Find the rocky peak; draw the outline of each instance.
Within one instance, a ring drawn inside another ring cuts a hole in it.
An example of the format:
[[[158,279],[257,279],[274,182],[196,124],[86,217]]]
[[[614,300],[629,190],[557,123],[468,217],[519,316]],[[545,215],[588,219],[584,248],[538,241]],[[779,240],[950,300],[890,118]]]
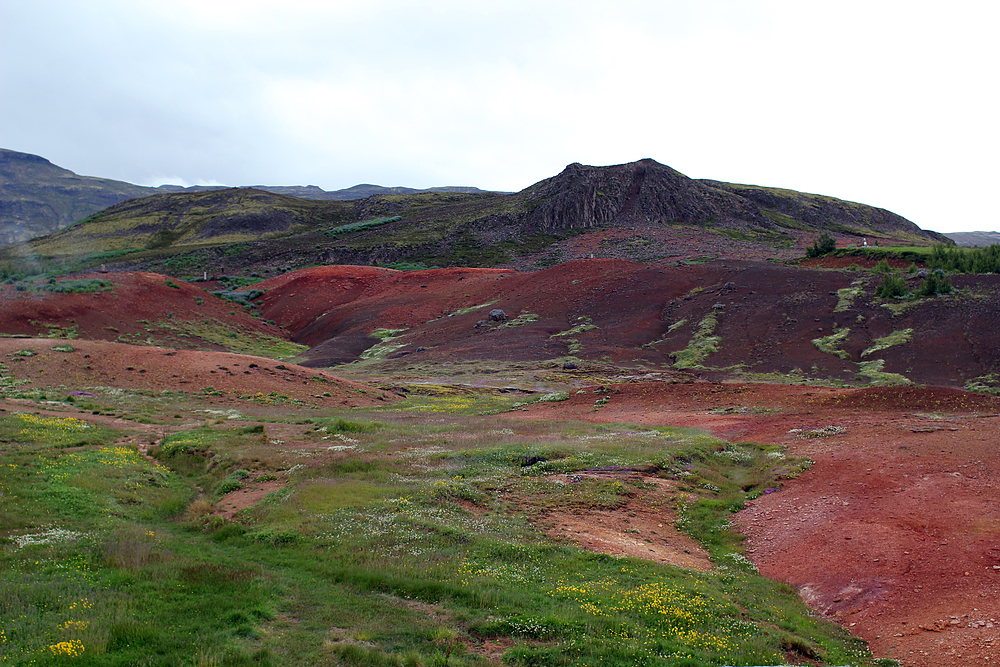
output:
[[[648,158],[626,164],[604,167],[595,167],[573,162],[559,174],[536,184],[522,192],[534,204],[527,218],[531,224],[544,230],[641,223],[668,224],[673,223],[700,224],[716,223],[720,226],[772,226],[752,203],[730,193],[704,185],[667,166]]]

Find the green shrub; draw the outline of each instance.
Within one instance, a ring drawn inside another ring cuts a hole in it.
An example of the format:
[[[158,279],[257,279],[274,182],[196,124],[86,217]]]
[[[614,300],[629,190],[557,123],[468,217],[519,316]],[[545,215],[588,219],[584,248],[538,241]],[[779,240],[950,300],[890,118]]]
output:
[[[87,293],[109,291],[112,289],[112,285],[109,281],[93,279],[78,279],[74,280],[51,281],[42,287],[43,290],[55,293]]]
[[[909,293],[909,289],[906,283],[903,279],[891,274],[886,274],[875,291],[876,296],[882,298],[892,298],[904,296]]]
[[[947,275],[935,271],[929,275],[927,279],[922,282],[918,292],[919,296],[924,297],[932,297],[938,294],[945,294],[949,293],[953,290],[950,279]]]
[[[806,249],[806,256],[811,258],[828,254],[836,249],[836,242],[834,238],[830,236],[828,232],[823,232],[814,242],[812,246]]]
[[[982,248],[971,248],[939,245],[934,247],[930,257],[927,262],[927,266],[932,269],[938,269],[955,273],[1000,273],[1000,245],[995,244]]]

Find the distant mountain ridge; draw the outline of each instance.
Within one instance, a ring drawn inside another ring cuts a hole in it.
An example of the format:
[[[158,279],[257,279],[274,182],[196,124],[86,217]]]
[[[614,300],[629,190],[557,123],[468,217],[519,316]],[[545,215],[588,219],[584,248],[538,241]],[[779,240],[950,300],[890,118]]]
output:
[[[155,189],[107,179],[82,176],[52,164],[49,160],[35,155],[0,149],[0,243],[11,243],[51,233],[121,201],[156,193]]]
[[[191,186],[165,185],[157,187],[142,186],[116,180],[80,175],[58,166],[41,156],[0,148],[0,245],[22,241],[52,233],[125,200],[168,192],[199,192],[224,189],[228,186]],[[421,192],[483,192],[477,188],[466,186],[447,186],[424,189],[359,184],[342,190],[326,191],[316,186],[252,186],[256,189],[308,199],[342,201],[361,199],[378,194],[403,194]]]
[[[979,231],[975,232],[960,232],[946,233],[945,236],[952,240],[956,245],[968,247],[984,247],[995,244],[1000,244],[1000,232],[990,231]]]

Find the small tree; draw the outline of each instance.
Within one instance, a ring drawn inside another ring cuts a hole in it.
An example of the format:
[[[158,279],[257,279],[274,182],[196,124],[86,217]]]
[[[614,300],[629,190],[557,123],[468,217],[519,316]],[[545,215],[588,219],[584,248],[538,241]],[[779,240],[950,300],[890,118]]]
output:
[[[814,242],[812,246],[807,249],[807,257],[817,257],[828,254],[836,249],[836,240],[824,231]]]
[[[945,294],[949,293],[953,290],[950,279],[947,275],[935,271],[930,274],[926,280],[922,282],[919,292],[920,297],[932,297],[938,294]]]
[[[905,281],[903,279],[891,274],[886,274],[877,288],[875,293],[877,297],[884,298],[890,298],[905,296],[909,291]]]

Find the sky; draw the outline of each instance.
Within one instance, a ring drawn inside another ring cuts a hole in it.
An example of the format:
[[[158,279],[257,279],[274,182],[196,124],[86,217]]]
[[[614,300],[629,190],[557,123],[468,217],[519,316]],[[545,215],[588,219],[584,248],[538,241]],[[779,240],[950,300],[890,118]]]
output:
[[[514,192],[558,173],[569,163],[610,166],[650,157],[689,176],[819,193],[889,209],[928,229],[943,232],[1000,230],[1000,215],[991,198],[1000,177],[1000,115],[998,107],[1000,3],[982,1],[810,0],[325,0],[30,0],[0,0],[0,147],[41,155],[76,173],[144,184],[315,185],[330,191],[361,183],[415,187],[465,185]]]

